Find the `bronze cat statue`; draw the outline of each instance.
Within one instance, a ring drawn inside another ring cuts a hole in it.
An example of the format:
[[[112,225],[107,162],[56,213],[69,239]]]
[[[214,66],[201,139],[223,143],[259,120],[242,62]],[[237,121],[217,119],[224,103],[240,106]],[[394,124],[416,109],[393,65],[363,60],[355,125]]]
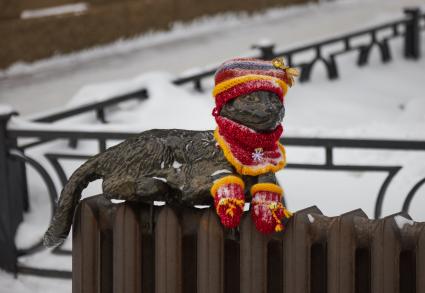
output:
[[[252,216],[258,229],[264,233],[283,230],[282,218],[290,218],[290,213],[281,205],[282,191],[277,184],[274,172],[282,168],[285,163],[284,149],[278,141],[282,132],[281,122],[285,111],[283,100],[288,85],[292,84],[292,75],[280,60],[268,61],[241,58],[230,60],[222,64],[216,73],[214,94],[216,102],[216,106],[213,112],[218,125],[216,131],[164,130],[156,129],[143,132],[91,158],[74,172],[61,193],[56,213],[44,237],[44,245],[55,246],[64,241],[69,233],[75,209],[81,197],[81,192],[91,181],[101,178],[103,193],[106,198],[146,202],[158,200],[173,204],[195,205],[200,204],[213,204],[225,227],[233,228],[238,225],[246,201],[251,201]]]

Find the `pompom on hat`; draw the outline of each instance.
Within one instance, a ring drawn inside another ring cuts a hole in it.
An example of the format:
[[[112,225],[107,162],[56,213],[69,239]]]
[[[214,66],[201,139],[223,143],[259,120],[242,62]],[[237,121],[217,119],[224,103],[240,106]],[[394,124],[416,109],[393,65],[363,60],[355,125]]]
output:
[[[217,70],[215,76],[215,86],[213,92],[215,99],[216,106],[213,112],[214,117],[220,114],[223,105],[239,96],[248,94],[255,91],[269,91],[275,93],[283,103],[283,99],[286,94],[288,87],[292,86],[295,76],[299,75],[296,69],[285,66],[283,59],[279,58],[268,61],[250,58],[236,58],[224,62]]]

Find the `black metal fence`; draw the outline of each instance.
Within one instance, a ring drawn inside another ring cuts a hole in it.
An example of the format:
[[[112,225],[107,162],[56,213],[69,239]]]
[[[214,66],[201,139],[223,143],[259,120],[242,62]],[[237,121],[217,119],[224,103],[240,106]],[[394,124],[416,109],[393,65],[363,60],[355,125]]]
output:
[[[276,57],[284,57],[290,67],[298,67],[301,72],[300,81],[305,82],[309,81],[311,77],[312,71],[315,65],[321,62],[325,65],[328,78],[332,80],[339,77],[339,71],[337,61],[340,56],[350,53],[358,52],[357,66],[364,66],[368,64],[370,54],[374,46],[378,48],[383,63],[391,62],[392,56],[390,42],[393,39],[401,37],[404,38],[404,57],[410,59],[419,59],[421,55],[420,32],[425,30],[425,17],[418,8],[404,9],[406,17],[362,30],[349,33],[334,37],[291,49],[281,51],[277,51],[274,44],[262,45],[254,45],[252,48],[258,49],[261,53],[250,57],[270,60]],[[213,76],[217,68],[212,68],[201,72],[182,77],[174,80],[175,85],[180,85],[189,83],[193,83],[195,89],[202,92],[202,80]],[[312,60],[300,62],[294,61],[296,57],[313,51],[314,55]],[[338,50],[328,49],[339,45],[343,48]],[[354,42],[359,43],[359,38],[362,44],[354,44]],[[331,53],[325,51],[333,50]],[[370,40],[363,40],[366,38]]]
[[[43,154],[57,174],[50,174],[41,163],[25,154],[29,149],[61,138],[69,141],[74,148],[80,140],[94,140],[98,142],[100,152],[105,150],[108,141],[123,140],[135,134],[131,132],[98,132],[63,130],[55,130],[47,124],[94,110],[99,120],[106,123],[105,108],[130,99],[148,99],[148,93],[145,89],[96,103],[86,105],[37,118],[33,122],[43,122],[45,126],[41,129],[9,127],[8,123],[13,113],[0,113],[0,267],[9,271],[57,277],[70,277],[70,272],[54,270],[47,270],[25,267],[18,263],[19,256],[31,254],[42,249],[41,240],[25,250],[18,250],[14,241],[15,233],[24,213],[29,207],[26,172],[26,166],[30,166],[38,172],[46,185],[49,195],[52,211],[54,211],[57,191],[53,178],[58,178],[63,187],[68,178],[59,160],[83,160],[89,157],[88,153],[76,155],[56,152]],[[415,59],[420,58],[420,31],[425,30],[425,17],[417,8],[404,11],[407,15],[405,18],[361,31],[352,33],[283,52],[276,52],[273,46],[260,46],[261,55],[256,57],[270,59],[279,56],[285,56],[290,65],[301,69],[301,81],[310,80],[312,69],[317,62],[324,62],[330,79],[338,77],[337,56],[354,51],[358,52],[358,65],[366,65],[372,47],[378,46],[383,63],[391,60],[390,39],[404,36],[404,57]],[[281,140],[286,146],[311,147],[319,147],[325,150],[326,155],[325,164],[288,164],[288,168],[311,170],[355,171],[374,172],[386,172],[387,176],[380,189],[375,201],[375,219],[380,217],[384,197],[387,189],[394,177],[403,167],[399,165],[388,166],[335,164],[333,158],[334,149],[408,150],[425,151],[425,141],[377,140],[318,138],[296,138],[287,137]],[[174,80],[174,84],[194,83],[196,89],[202,90],[201,80],[214,74],[215,69]],[[418,181],[407,194],[403,206],[399,209],[408,213],[410,203],[418,190],[425,182],[425,178]],[[294,56],[312,50],[316,52],[314,59],[303,63],[293,63]],[[327,45],[342,43],[344,48],[325,56],[323,50]],[[351,40],[370,35],[370,42],[363,45],[353,45]],[[70,252],[58,247],[53,253],[70,254]],[[393,32],[385,37],[379,37],[382,31],[389,31]],[[27,139],[32,139],[29,143]]]

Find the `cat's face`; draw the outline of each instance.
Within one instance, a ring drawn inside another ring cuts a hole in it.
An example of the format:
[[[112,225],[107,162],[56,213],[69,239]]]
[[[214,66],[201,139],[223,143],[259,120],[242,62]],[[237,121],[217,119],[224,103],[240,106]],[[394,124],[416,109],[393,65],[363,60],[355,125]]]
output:
[[[244,125],[259,132],[268,132],[273,130],[281,123],[285,113],[285,109],[282,103],[279,99],[277,95],[271,92],[263,91],[257,91],[246,95],[240,96],[226,103],[221,110],[220,115],[236,122]]]

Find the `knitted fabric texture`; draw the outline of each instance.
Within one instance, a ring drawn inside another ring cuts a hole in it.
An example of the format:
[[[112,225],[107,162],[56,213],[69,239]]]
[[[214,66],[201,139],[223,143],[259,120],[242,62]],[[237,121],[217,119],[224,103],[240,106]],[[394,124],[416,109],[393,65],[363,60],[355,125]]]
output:
[[[272,61],[266,61],[249,58],[240,58],[230,60],[222,64],[218,69],[215,75],[215,87],[213,91],[213,95],[215,99],[216,106],[213,113],[219,114],[224,104],[233,99],[239,96],[248,94],[255,91],[269,91],[275,93],[283,103],[283,99],[287,91],[289,78],[285,71],[273,65]]]
[[[251,215],[257,230],[265,234],[283,231],[284,228],[283,219],[289,219],[292,215],[283,205],[281,201],[283,191],[279,186],[269,183],[260,183],[255,185],[251,189],[252,197],[251,208]]]
[[[224,117],[216,116],[216,121],[218,126],[214,133],[215,138],[221,148],[226,158],[233,166],[239,174],[246,175],[255,176],[269,172],[276,172],[284,167],[286,163],[285,150],[283,146],[279,143],[279,139],[283,131],[281,124],[272,133],[259,133],[249,128]]]
[[[211,193],[214,199],[214,204],[216,211],[220,218],[222,224],[227,228],[235,228],[239,225],[240,221],[242,215],[245,202],[244,197],[244,185],[243,180],[236,176],[230,175],[219,179],[215,181],[211,189]]]
[[[283,130],[281,124],[272,131],[267,133],[260,133],[220,115],[222,107],[232,99],[258,91],[267,91],[276,94],[283,104],[288,87],[292,85],[294,76],[298,74],[296,70],[285,66],[283,60],[275,59],[271,61],[265,61],[247,58],[240,58],[227,61],[220,66],[215,75],[215,86],[213,92],[216,105],[213,112],[217,125],[214,135],[226,158],[239,174],[243,175],[256,176],[270,172],[276,172],[284,167],[286,163],[285,148],[278,142]],[[277,185],[270,183],[257,183],[251,189],[252,198],[251,207],[251,215],[258,231],[265,233],[278,232],[284,230],[284,224],[282,220],[291,216],[281,202],[283,190]],[[244,202],[244,184],[241,178],[233,175],[229,175],[215,181],[211,189],[211,193],[214,198],[214,205],[223,225],[228,228],[234,228],[238,226],[243,212]]]

